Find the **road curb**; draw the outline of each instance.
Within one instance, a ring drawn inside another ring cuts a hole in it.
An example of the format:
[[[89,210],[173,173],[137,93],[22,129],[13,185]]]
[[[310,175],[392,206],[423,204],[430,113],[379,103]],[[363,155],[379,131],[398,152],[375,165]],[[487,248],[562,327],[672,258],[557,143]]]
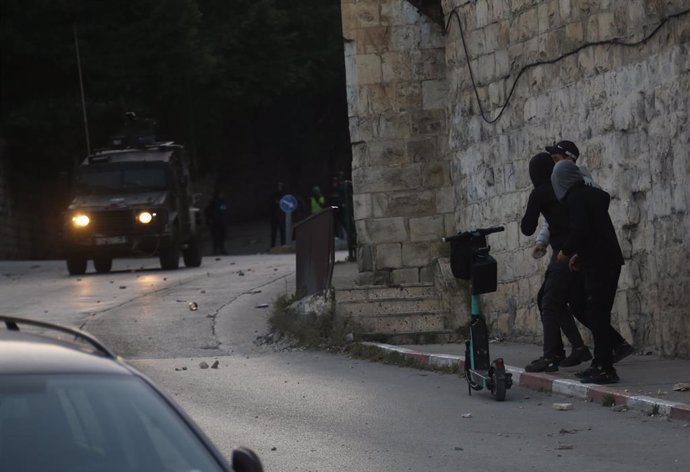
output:
[[[533,390],[569,396],[591,402],[600,402],[613,400],[617,406],[624,406],[630,409],[666,416],[670,418],[685,421],[690,421],[690,405],[646,396],[631,394],[623,390],[605,386],[590,384],[583,384],[578,381],[566,379],[543,373],[530,373],[521,368],[506,365],[506,371],[512,373],[514,385]],[[464,356],[420,352],[415,350],[387,344],[371,342],[364,342],[360,344],[388,352],[394,352],[422,367],[441,370],[457,367],[460,371],[464,371]]]

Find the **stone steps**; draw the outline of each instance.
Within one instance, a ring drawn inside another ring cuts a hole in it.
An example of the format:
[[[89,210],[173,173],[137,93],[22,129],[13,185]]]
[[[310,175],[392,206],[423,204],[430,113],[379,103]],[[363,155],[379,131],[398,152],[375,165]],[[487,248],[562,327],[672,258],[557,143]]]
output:
[[[448,339],[453,337],[453,331],[448,328],[448,311],[432,284],[419,284],[394,287],[364,286],[345,289],[337,289],[335,295],[335,313],[337,317],[351,320],[357,327],[359,337],[363,339],[375,339],[380,341],[393,340],[399,343],[411,342],[422,337],[426,339]]]

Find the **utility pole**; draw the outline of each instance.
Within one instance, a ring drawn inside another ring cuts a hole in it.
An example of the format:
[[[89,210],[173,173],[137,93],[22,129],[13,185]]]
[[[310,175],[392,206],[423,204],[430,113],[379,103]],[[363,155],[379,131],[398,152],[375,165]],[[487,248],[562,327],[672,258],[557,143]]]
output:
[[[84,88],[82,74],[80,55],[79,46],[76,23],[73,23],[73,29],[77,64],[80,88],[83,117],[85,134],[87,152],[87,156],[91,154],[90,136],[89,135],[87,112],[86,108]]]

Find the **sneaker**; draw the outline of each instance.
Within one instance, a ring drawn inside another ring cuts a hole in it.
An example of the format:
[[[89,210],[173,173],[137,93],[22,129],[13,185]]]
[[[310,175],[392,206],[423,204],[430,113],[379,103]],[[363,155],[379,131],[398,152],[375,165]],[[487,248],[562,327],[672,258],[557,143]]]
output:
[[[612,367],[608,369],[598,368],[591,371],[588,376],[582,376],[581,383],[607,384],[611,384],[619,382],[619,378],[614,368]]]
[[[626,342],[620,345],[613,349],[613,363],[617,363],[626,357],[634,353],[634,349],[631,345]]]
[[[525,366],[525,372],[554,372],[558,371],[559,359],[555,358],[548,358],[542,357]]]
[[[588,368],[581,371],[576,372],[574,375],[578,378],[583,378],[591,376],[594,373],[599,370],[598,366],[593,363],[588,367]]]
[[[588,347],[582,346],[583,347],[576,348],[572,350],[571,354],[562,361],[558,364],[563,367],[570,367],[578,365],[581,363],[592,359],[592,355]]]

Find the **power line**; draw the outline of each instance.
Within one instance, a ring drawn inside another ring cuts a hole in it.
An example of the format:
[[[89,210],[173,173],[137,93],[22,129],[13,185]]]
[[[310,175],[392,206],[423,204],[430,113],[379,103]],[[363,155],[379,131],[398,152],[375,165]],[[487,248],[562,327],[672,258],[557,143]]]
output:
[[[652,32],[638,41],[630,42],[626,42],[619,38],[586,43],[558,57],[553,59],[534,62],[522,67],[515,78],[508,95],[504,103],[501,107],[496,117],[492,119],[488,118],[480,100],[478,89],[476,84],[461,20],[458,11],[457,7],[450,12],[444,31],[444,35],[449,32],[452,18],[456,18],[459,29],[470,77],[482,118],[487,123],[492,124],[498,121],[503,114],[509,103],[516,88],[517,84],[523,73],[532,68],[543,65],[553,64],[565,58],[575,54],[586,48],[604,45],[618,45],[626,47],[634,47],[646,42],[654,36],[668,21],[690,13],[690,9],[685,10],[665,17],[655,28]]]

